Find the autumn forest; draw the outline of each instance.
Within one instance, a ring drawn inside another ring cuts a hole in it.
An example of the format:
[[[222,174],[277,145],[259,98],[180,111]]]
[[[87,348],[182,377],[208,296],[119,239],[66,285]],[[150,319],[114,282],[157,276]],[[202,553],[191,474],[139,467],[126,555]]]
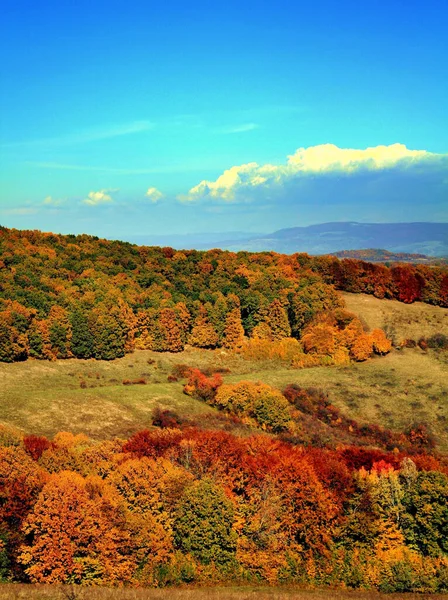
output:
[[[290,371],[290,383],[280,388],[262,381],[226,380],[227,369],[177,363],[167,379],[180,385],[186,399],[206,405],[216,414],[213,428],[204,420],[158,407],[134,435],[94,440],[85,435],[62,432],[50,437],[0,423],[0,582],[158,587],[203,585],[228,582],[368,589],[384,592],[448,592],[448,458],[439,448],[428,424],[416,422],[403,431],[357,420],[345,414],[319,386],[320,368],[349,369],[356,364],[386,360],[399,343],[387,328],[369,328],[363,318],[347,309],[341,291],[411,304],[415,301],[448,309],[448,267],[441,266],[371,263],[362,260],[297,254],[203,251],[140,246],[83,235],[65,235],[0,228],[0,363],[52,362],[72,360],[111,361],[142,351],[178,354],[191,347],[207,353],[218,350],[252,364],[281,365]],[[399,340],[400,347],[417,347],[421,352],[447,353],[448,337],[440,332],[413,340]],[[317,384],[306,388],[295,382],[295,372],[312,368]],[[122,380],[122,386],[145,385],[144,377]]]

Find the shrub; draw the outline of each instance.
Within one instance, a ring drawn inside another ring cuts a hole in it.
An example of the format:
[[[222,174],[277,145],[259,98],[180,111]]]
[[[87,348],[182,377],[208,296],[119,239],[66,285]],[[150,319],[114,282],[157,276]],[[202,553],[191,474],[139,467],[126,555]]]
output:
[[[407,338],[408,339],[403,340],[400,345],[403,348],[414,348],[417,346],[417,342],[415,340]]]
[[[418,341],[418,346],[423,350],[427,350],[428,346],[426,339],[423,337],[421,337]]]
[[[374,352],[381,355],[387,354],[391,350],[392,346],[392,342],[387,338],[383,330],[379,329],[374,329],[370,335],[372,341],[373,347]]]
[[[289,412],[289,406],[287,400],[282,396],[280,392],[273,390],[273,392],[259,395],[254,401],[253,410],[253,415],[257,422],[263,427],[270,429],[275,432],[279,432],[287,429],[291,420]]]
[[[153,425],[164,429],[167,428],[176,428],[183,423],[181,418],[175,411],[167,409],[163,409],[158,406],[154,408],[152,415],[152,421]]]
[[[429,348],[438,349],[448,349],[448,336],[444,334],[440,333],[437,333],[427,339],[427,345]]]
[[[177,378],[178,379],[182,379],[187,378],[190,376],[191,372],[194,368],[190,366],[185,364],[177,364],[173,366],[171,374],[172,376]]]
[[[279,391],[266,384],[243,381],[236,384],[223,384],[216,395],[214,404],[234,414],[241,416],[246,416],[252,418],[261,426],[276,432],[281,431],[287,428],[291,420],[288,401]]]
[[[354,359],[359,362],[366,360],[370,357],[373,351],[373,342],[371,336],[366,334],[363,334],[357,338],[351,349],[351,354]]]
[[[208,377],[198,369],[191,369],[188,381],[183,390],[185,394],[192,396],[200,400],[210,403],[214,400],[218,389],[222,384],[222,378],[220,374],[216,373],[211,377]]]
[[[153,458],[164,455],[169,449],[178,447],[182,438],[182,434],[179,429],[168,429],[154,431],[143,430],[133,435],[123,446],[123,451],[134,454],[138,457],[144,456]]]
[[[23,441],[25,450],[33,459],[37,461],[42,455],[44,451],[53,446],[52,444],[46,437],[31,435],[24,437]]]

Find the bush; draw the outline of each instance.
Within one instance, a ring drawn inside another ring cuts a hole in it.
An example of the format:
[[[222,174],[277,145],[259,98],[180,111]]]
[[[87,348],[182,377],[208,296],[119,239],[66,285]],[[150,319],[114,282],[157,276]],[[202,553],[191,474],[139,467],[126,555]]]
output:
[[[415,340],[407,338],[408,339],[403,340],[400,345],[403,348],[414,348],[417,346],[417,342]]]
[[[197,399],[204,401],[212,404],[218,389],[222,384],[222,378],[220,374],[215,373],[212,377],[208,377],[198,369],[191,369],[188,381],[183,390],[185,394],[192,396]]]
[[[53,446],[53,444],[45,437],[37,436],[33,435],[29,435],[24,437],[23,441],[25,450],[33,459],[37,461],[42,455],[44,451]]]
[[[152,414],[152,421],[153,425],[162,428],[176,428],[181,425],[183,421],[179,415],[174,411],[167,409],[163,409],[160,407],[155,407]]]
[[[223,384],[216,395],[214,404],[221,408],[239,416],[246,416],[252,418],[260,425],[264,428],[277,432],[282,431],[287,428],[291,420],[289,409],[289,403],[280,391],[265,384],[242,381],[236,384]]]
[[[426,339],[423,337],[421,337],[418,342],[418,346],[423,350],[427,350],[428,346]]]
[[[448,349],[448,336],[444,334],[440,333],[437,333],[427,339],[427,345],[429,348],[438,349],[444,349],[444,350]]]
[[[279,432],[287,429],[291,420],[289,412],[289,405],[287,400],[278,392],[274,389],[273,393],[262,394],[256,398],[253,408],[253,415],[257,422],[263,427],[270,429],[274,432]]]
[[[193,371],[193,367],[190,366],[185,364],[177,364],[173,366],[171,373],[172,376],[177,378],[178,379],[184,379],[190,377],[191,372]]]
[[[131,453],[140,458],[144,456],[153,458],[162,456],[170,449],[178,447],[182,438],[182,433],[177,429],[167,429],[162,431],[158,430],[154,431],[145,430],[138,432],[131,437],[123,446],[123,452]]]

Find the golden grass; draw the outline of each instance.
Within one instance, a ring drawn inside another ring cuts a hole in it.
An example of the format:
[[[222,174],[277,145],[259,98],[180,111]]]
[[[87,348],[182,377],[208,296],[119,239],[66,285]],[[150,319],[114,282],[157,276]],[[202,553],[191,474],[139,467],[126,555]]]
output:
[[[291,382],[304,387],[317,387],[328,393],[335,405],[342,409],[346,415],[366,423],[376,423],[395,430],[404,430],[414,422],[429,423],[442,451],[448,450],[448,379],[446,375],[448,369],[447,354],[430,350],[424,351],[417,349],[394,350],[389,356],[343,367],[319,367],[299,370],[261,362],[248,361],[220,351],[189,350],[179,354],[158,354],[147,351],[139,351],[113,362],[68,360],[51,362],[30,361],[12,364],[0,364],[0,420],[30,433],[52,436],[58,431],[67,430],[77,433],[85,433],[94,439],[106,439],[114,436],[125,437],[151,424],[151,413],[155,406],[170,407],[181,415],[193,418],[216,414],[216,410],[182,393],[183,382],[167,383],[167,376],[175,363],[184,363],[200,367],[231,367],[231,373],[223,377],[225,381],[231,383],[244,379],[264,382],[281,389]],[[138,377],[143,373],[149,373],[147,385],[124,386],[121,379]],[[87,382],[87,389],[80,389],[80,379]],[[148,358],[157,361],[154,365],[147,365]]]
[[[362,318],[370,328],[385,328],[393,333],[394,341],[397,344],[406,339],[413,339],[417,342],[420,337],[429,337],[437,333],[444,333],[448,336],[448,309],[419,302],[411,304],[406,304],[393,300],[375,298],[374,296],[364,294],[342,293],[347,309]]]
[[[362,423],[374,423],[398,431],[403,431],[416,422],[428,423],[441,451],[448,451],[448,364],[446,355],[432,351],[423,352],[419,349],[405,349],[400,351],[395,350],[385,357],[372,359],[362,363],[357,363],[344,367],[319,367],[297,370],[269,370],[248,374],[245,378],[254,381],[259,380],[274,386],[281,388],[288,383],[295,383],[305,388],[312,387],[318,388],[328,393],[333,403],[346,415]],[[238,376],[230,376],[228,380],[237,381]]]
[[[327,600],[331,598],[335,600],[422,600],[429,597],[433,600],[446,600],[447,595],[439,594],[424,595],[420,594],[382,594],[375,592],[352,591],[342,590],[303,590],[292,587],[271,588],[263,587],[220,587],[179,589],[171,588],[162,590],[150,589],[119,589],[71,586],[45,586],[14,584],[2,584],[0,588],[0,600],[169,600],[288,600],[292,599],[301,600]]]
[[[346,415],[363,423],[375,423],[396,430],[404,430],[415,422],[426,422],[431,428],[442,451],[448,451],[448,356],[446,352],[415,349],[394,350],[390,355],[345,367],[320,367],[297,370],[271,361],[250,361],[223,349],[213,351],[189,348],[178,354],[160,354],[149,351],[139,351],[111,362],[90,360],[62,360],[51,362],[29,360],[23,363],[8,364],[0,363],[0,422],[18,427],[28,433],[50,436],[63,430],[86,434],[93,439],[106,439],[114,436],[125,437],[151,424],[151,414],[156,405],[176,410],[181,416],[213,420],[216,410],[182,393],[182,381],[168,383],[167,378],[175,364],[185,364],[201,368],[230,369],[231,373],[223,376],[225,381],[231,383],[245,379],[264,382],[282,389],[290,383],[323,389]],[[395,301],[381,300],[365,295],[344,294],[349,309],[361,316],[371,328],[383,325],[386,320],[395,326],[400,336],[417,338],[440,331],[447,333],[448,310],[421,304],[405,305]],[[147,381],[146,385],[122,385],[124,379],[134,380],[142,377]],[[82,380],[86,387],[81,389]]]

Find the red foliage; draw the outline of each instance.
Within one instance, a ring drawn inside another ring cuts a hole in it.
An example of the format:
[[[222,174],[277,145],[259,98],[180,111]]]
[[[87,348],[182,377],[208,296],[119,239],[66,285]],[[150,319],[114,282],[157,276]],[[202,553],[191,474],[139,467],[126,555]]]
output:
[[[48,449],[54,445],[45,437],[41,436],[30,435],[24,437],[23,440],[24,447],[26,452],[36,461],[40,458],[44,451]]]
[[[174,411],[167,409],[161,409],[160,407],[156,407],[153,412],[152,419],[153,425],[154,425],[163,429],[168,428],[176,428],[182,424],[182,419]]]
[[[219,373],[215,373],[212,377],[208,377],[198,369],[192,369],[187,383],[184,387],[183,392],[205,402],[210,402],[215,398],[217,390],[223,383],[222,377]]]
[[[144,456],[154,458],[164,456],[170,450],[178,447],[182,438],[182,434],[180,430],[174,429],[167,429],[162,432],[158,431],[150,431],[146,429],[135,434],[123,445],[123,451],[134,455],[140,458]]]
[[[393,466],[393,468],[398,469],[400,462],[398,458],[393,455],[384,452],[380,450],[375,450],[351,446],[339,451],[339,455],[342,460],[350,470],[358,470],[362,467],[369,471],[372,469],[374,464],[383,461]]]
[[[429,450],[435,447],[435,443],[434,439],[427,426],[427,425],[420,423],[412,426],[407,433],[408,438],[414,448],[421,449]]]

